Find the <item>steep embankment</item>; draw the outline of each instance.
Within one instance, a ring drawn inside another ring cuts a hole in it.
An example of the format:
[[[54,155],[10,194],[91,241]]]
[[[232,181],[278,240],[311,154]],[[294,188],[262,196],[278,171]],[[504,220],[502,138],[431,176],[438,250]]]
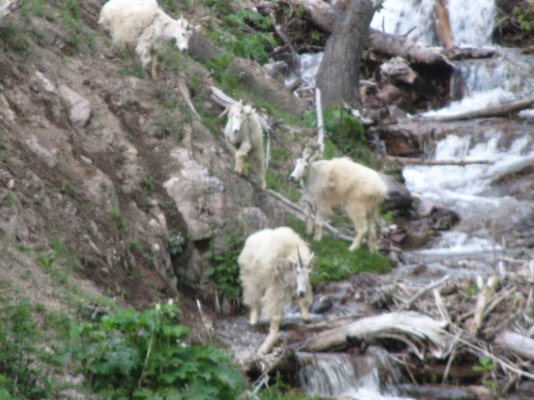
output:
[[[0,47],[0,129],[2,133],[0,174],[3,190],[0,206],[1,220],[0,225],[4,246],[2,261],[6,282],[14,283],[17,279],[13,266],[23,249],[27,266],[39,271],[36,259],[41,254],[55,254],[54,269],[70,269],[96,283],[106,293],[123,298],[128,304],[141,305],[160,295],[174,296],[177,280],[182,278],[199,279],[204,273],[191,267],[201,265],[202,253],[208,250],[219,252],[227,249],[227,236],[249,232],[277,219],[277,213],[265,195],[255,191],[255,184],[232,173],[232,155],[223,145],[219,130],[224,120],[215,117],[222,111],[208,101],[207,88],[211,82],[208,70],[170,46],[163,62],[160,81],[145,80],[134,55],[111,47],[109,38],[97,28],[100,1],[75,2],[30,2],[3,23]],[[188,88],[205,121],[197,120],[187,107],[179,85],[187,81]],[[50,245],[51,239],[61,243],[63,256]],[[24,287],[23,293],[33,292]]]

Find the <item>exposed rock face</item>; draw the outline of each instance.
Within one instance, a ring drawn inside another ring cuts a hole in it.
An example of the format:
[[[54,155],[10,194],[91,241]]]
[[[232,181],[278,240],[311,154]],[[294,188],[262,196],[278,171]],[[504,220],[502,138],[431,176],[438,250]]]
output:
[[[224,186],[222,182],[209,174],[207,168],[203,166],[193,159],[186,149],[177,148],[172,151],[172,156],[182,167],[180,171],[174,174],[163,184],[169,195],[174,199],[176,206],[186,221],[190,237],[194,241],[205,239],[213,236],[214,228],[228,217],[225,213]]]

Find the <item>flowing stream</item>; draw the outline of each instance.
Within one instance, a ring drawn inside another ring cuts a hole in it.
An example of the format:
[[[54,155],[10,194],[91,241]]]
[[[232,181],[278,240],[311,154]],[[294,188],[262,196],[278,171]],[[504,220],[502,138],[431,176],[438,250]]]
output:
[[[526,224],[534,233],[534,199],[521,200],[502,193],[495,184],[500,177],[534,163],[533,111],[526,111],[520,114],[525,118],[507,122],[473,121],[451,124],[450,133],[437,141],[435,148],[427,157],[436,160],[449,160],[484,161],[488,164],[416,166],[405,167],[403,173],[408,189],[423,202],[444,205],[460,214],[461,222],[451,231],[446,232],[429,248],[406,254],[406,265],[398,269],[397,274],[408,274],[411,267],[423,263],[429,267],[429,276],[455,273],[465,275],[490,273],[494,267],[497,253],[501,254],[515,243],[506,243],[516,227]],[[490,59],[457,61],[451,88],[452,103],[441,109],[429,111],[413,118],[424,124],[427,117],[452,115],[526,97],[534,93],[534,57],[520,54],[517,49],[505,49],[492,45],[491,40],[496,11],[493,0],[448,0],[452,32],[458,46],[493,47],[497,54]],[[389,383],[384,382],[378,371],[384,366],[376,355],[368,355],[357,359],[346,354],[329,353],[314,355],[299,355],[301,366],[299,377],[302,387],[308,392],[324,398],[347,399],[402,399],[395,396],[393,368],[389,367]],[[389,33],[406,35],[429,46],[437,46],[430,15],[435,0],[386,0],[383,9],[374,16],[371,26]],[[322,58],[322,53],[301,56],[303,80],[313,86],[316,73]],[[452,272],[450,259],[456,267]]]

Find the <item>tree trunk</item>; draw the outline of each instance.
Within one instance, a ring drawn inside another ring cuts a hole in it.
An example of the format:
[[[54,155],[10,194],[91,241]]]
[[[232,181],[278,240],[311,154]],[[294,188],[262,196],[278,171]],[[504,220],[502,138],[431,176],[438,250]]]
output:
[[[332,106],[347,104],[354,108],[361,109],[361,101],[359,93],[359,68],[361,57],[367,37],[371,20],[375,10],[370,0],[352,0],[348,8],[342,17],[338,19],[334,26],[333,32],[327,42],[323,59],[317,77],[317,86],[321,89],[322,95],[323,108],[328,108]]]
[[[454,40],[452,32],[450,25],[449,15],[447,7],[446,0],[436,0],[435,5],[435,11],[433,15],[433,20],[436,34],[440,42],[445,49],[449,49],[455,46]]]

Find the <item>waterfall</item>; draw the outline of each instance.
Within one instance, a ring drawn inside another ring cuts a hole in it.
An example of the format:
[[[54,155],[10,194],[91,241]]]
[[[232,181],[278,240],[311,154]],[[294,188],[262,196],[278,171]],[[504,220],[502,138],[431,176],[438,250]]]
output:
[[[432,15],[434,8],[435,0],[386,0],[383,5],[383,9],[375,14],[371,24],[372,28],[399,35],[406,35],[426,45],[438,45],[432,22]],[[451,27],[457,46],[486,46],[491,44],[491,37],[494,27],[494,21],[496,12],[494,0],[448,0],[448,10]]]
[[[393,384],[397,382],[399,377],[399,370],[390,362],[387,352],[377,347],[369,347],[365,356],[355,356],[344,353],[297,353],[300,368],[298,378],[303,389],[308,393],[321,398],[355,400],[401,400],[410,398],[394,396]]]

